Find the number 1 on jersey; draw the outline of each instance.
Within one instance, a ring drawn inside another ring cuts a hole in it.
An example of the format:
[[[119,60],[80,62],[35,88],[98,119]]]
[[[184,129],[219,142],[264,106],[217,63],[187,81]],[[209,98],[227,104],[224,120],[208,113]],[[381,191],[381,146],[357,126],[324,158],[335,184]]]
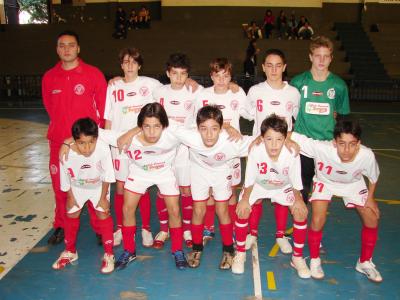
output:
[[[306,85],[301,88],[303,92],[303,98],[305,99],[309,98],[307,97],[308,93],[308,86]]]

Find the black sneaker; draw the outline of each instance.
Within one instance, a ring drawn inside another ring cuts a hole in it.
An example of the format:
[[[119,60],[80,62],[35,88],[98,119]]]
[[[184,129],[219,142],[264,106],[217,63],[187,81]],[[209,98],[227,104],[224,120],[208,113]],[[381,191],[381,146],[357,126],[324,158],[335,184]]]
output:
[[[49,238],[47,242],[48,244],[52,245],[56,245],[62,242],[63,242],[64,238],[64,229],[60,227],[57,227]]]
[[[116,262],[115,263],[115,269],[120,270],[124,269],[130,262],[136,259],[136,253],[132,253],[128,251],[125,250],[120,256]]]
[[[179,250],[171,254],[174,256],[176,267],[181,270],[182,270],[189,266],[188,265],[186,258],[183,252],[184,251]]]

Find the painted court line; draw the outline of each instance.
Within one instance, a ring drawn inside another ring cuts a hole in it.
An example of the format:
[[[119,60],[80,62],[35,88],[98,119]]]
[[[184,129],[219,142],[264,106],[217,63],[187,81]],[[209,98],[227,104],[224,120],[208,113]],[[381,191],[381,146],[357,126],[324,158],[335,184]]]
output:
[[[351,112],[351,114],[368,115],[400,115],[400,113],[392,112]]]
[[[268,271],[266,272],[267,282],[267,286],[269,290],[276,290],[277,288],[276,289],[276,284],[274,274],[272,271]]]
[[[253,273],[254,293],[256,299],[262,299],[261,277],[260,270],[259,260],[258,249],[258,245],[256,240],[255,242],[252,246],[252,259]]]
[[[279,247],[277,243],[275,243],[271,249],[268,255],[270,256],[268,257],[275,257],[277,254],[279,250]],[[289,235],[293,233],[293,227],[292,227],[288,229],[287,229],[285,233],[287,235]]]

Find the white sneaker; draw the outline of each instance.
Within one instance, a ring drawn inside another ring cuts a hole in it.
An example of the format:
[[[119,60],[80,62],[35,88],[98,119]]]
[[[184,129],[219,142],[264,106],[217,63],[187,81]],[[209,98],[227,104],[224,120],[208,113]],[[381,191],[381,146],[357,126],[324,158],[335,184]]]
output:
[[[323,279],[325,275],[321,264],[321,260],[318,256],[318,258],[312,258],[310,261],[310,267],[311,277],[315,279]]]
[[[372,258],[371,260],[361,263],[359,259],[357,262],[356,267],[355,267],[357,271],[366,275],[368,279],[374,282],[376,282],[378,283],[383,281],[383,279],[381,275],[372,261]]]
[[[78,256],[77,252],[75,253],[65,250],[60,254],[60,255],[58,259],[53,263],[52,268],[56,270],[60,270],[64,268],[65,268],[66,265],[70,264],[74,265],[76,260],[78,260]]]
[[[289,238],[284,236],[285,237],[280,238],[276,238],[276,243],[277,243],[279,247],[281,252],[284,254],[289,254],[293,252],[292,247],[288,240],[289,240]]]
[[[102,260],[102,263],[100,271],[103,274],[108,274],[113,272],[114,270],[114,266],[115,260],[114,255],[105,253]]]
[[[231,268],[232,273],[237,274],[243,274],[244,272],[244,266],[246,259],[246,252],[241,252],[237,251],[233,259],[232,265]]]
[[[257,236],[256,236],[249,234],[246,237],[245,250],[249,250],[254,245],[257,240]]]
[[[192,235],[190,230],[187,230],[183,232],[183,236],[185,243],[188,248],[192,248],[193,243],[192,240]]]
[[[300,278],[307,279],[311,277],[311,273],[310,270],[307,265],[304,258],[303,257],[293,256],[292,255],[291,263],[290,261],[291,266],[297,270],[297,273]]]
[[[142,245],[145,247],[152,247],[153,245],[153,237],[151,232],[145,229],[142,229],[141,233],[142,235]]]
[[[113,238],[114,242],[113,244],[114,248],[115,246],[119,246],[121,244],[122,240],[122,232],[121,228],[118,228],[113,234]]]
[[[162,249],[164,246],[165,241],[167,240],[169,236],[168,232],[162,231],[160,231],[156,236],[153,243],[153,248],[158,249]]]

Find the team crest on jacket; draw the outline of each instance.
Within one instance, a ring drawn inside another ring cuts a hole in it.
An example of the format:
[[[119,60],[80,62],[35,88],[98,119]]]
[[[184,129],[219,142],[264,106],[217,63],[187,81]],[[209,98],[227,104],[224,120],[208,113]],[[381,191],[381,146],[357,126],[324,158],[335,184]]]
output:
[[[149,96],[149,89],[145,86],[144,86],[140,88],[139,92],[141,96],[146,97],[148,94]]]
[[[85,88],[83,84],[77,84],[76,86],[75,84],[74,91],[76,95],[80,95],[84,94],[85,90]]]
[[[188,100],[184,102],[184,106],[185,110],[189,111],[192,107],[192,101]]]
[[[239,101],[237,100],[232,100],[230,104],[232,110],[236,111],[238,107],[239,103]]]
[[[57,166],[55,164],[51,164],[50,169],[51,174],[53,175],[57,174],[58,170]]]
[[[289,171],[289,167],[285,167],[282,171],[282,172],[284,176],[288,176]]]
[[[214,158],[216,161],[220,161],[224,159],[225,158],[225,154],[221,152],[220,153],[216,153],[214,156]]]
[[[334,99],[335,97],[335,89],[333,88],[329,88],[331,89],[328,89],[327,93],[327,97],[330,99]]]
[[[286,109],[289,113],[290,112],[293,110],[293,102],[291,102],[289,101],[286,105]]]

